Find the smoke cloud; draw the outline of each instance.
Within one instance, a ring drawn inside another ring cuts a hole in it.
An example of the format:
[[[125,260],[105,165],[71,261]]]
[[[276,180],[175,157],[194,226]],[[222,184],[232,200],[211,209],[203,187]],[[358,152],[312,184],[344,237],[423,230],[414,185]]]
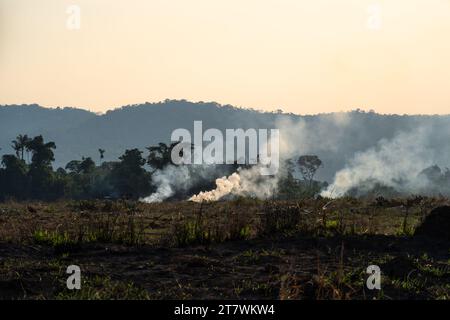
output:
[[[182,190],[186,189],[190,186],[191,182],[190,177],[190,173],[187,167],[183,166],[178,167],[170,165],[161,170],[157,170],[152,176],[154,183],[158,186],[156,192],[147,197],[139,200],[148,203],[156,203],[161,202],[169,198],[175,194],[178,190]]]
[[[436,188],[426,175],[421,174],[423,170],[437,164],[443,164],[448,162],[449,147],[442,147],[439,151],[436,147],[437,141],[435,140],[442,132],[438,133],[435,128],[423,126],[411,131],[398,133],[392,140],[383,139],[378,142],[376,146],[355,154],[346,167],[336,173],[333,183],[321,193],[322,196],[334,198],[344,196],[351,190],[356,188],[359,194],[363,194],[380,185],[392,188],[397,192],[405,194],[429,194],[431,190]]]
[[[195,202],[200,202],[207,201],[205,202],[213,201],[217,201],[227,195],[232,194],[240,193],[241,189],[240,182],[241,179],[238,173],[234,173],[228,177],[223,177],[216,180],[216,189],[206,192],[201,192],[197,195],[192,196],[189,200]]]
[[[201,179],[212,182],[217,178],[215,187],[198,189],[184,198],[193,201],[215,201],[236,196],[249,196],[265,199],[276,194],[279,180],[285,173],[284,160],[291,159],[295,162],[300,155],[315,154],[323,161],[323,167],[319,169],[315,179],[330,182],[329,186],[321,192],[322,197],[340,197],[357,190],[357,195],[363,195],[378,186],[384,186],[404,194],[450,194],[450,173],[445,171],[450,162],[450,117],[417,117],[385,116],[374,113],[352,112],[322,115],[317,117],[292,117],[288,115],[280,115],[272,127],[280,129],[280,171],[277,176],[261,177],[257,166],[247,169],[241,169],[236,172],[224,170],[221,166],[199,166],[194,169],[183,166],[178,167],[170,166],[154,175],[154,180],[158,187],[156,192],[142,201],[148,202],[163,201],[183,190],[187,191]],[[423,170],[436,164],[444,170],[439,179],[431,179],[423,174]],[[300,177],[297,171],[296,178]]]
[[[266,199],[271,197],[277,189],[278,181],[277,176],[261,176],[259,167],[256,166],[249,169],[240,169],[228,177],[223,177],[216,180],[216,189],[209,191],[200,193],[191,197],[189,200],[196,202],[202,202],[217,201],[224,198],[236,196],[245,196],[254,197],[260,199]]]
[[[179,166],[171,165],[167,165],[164,169],[155,171],[152,176],[153,184],[158,187],[154,193],[147,197],[140,199],[140,201],[148,203],[156,203],[164,201],[172,197],[176,196],[180,197],[199,186],[211,184],[215,177],[223,176],[230,173],[228,167],[219,165],[183,165]]]

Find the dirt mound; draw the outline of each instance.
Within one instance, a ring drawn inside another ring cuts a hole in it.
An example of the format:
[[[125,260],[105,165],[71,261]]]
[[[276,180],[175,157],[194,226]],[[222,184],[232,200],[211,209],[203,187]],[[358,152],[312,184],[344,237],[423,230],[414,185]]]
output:
[[[450,206],[443,206],[433,209],[431,212],[425,219],[423,223],[416,229],[415,234],[419,236],[424,236],[437,239],[446,240],[450,240]]]

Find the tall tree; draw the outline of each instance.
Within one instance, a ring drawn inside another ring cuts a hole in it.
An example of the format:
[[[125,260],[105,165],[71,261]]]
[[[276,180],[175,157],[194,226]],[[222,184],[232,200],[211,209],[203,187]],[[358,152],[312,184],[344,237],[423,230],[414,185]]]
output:
[[[156,170],[160,170],[164,168],[166,166],[171,163],[171,151],[173,147],[171,149],[171,145],[168,145],[164,143],[160,143],[156,146],[152,146],[147,148],[150,152],[148,158],[147,157],[147,162],[150,166]]]
[[[91,159],[93,158],[87,157],[88,158],[83,157],[81,161],[77,160],[73,160],[68,163],[65,168],[67,170],[72,173],[81,174],[88,174],[92,173],[95,169],[95,162]]]
[[[299,166],[300,172],[303,176],[304,180],[309,182],[309,186],[311,187],[312,182],[315,175],[318,169],[322,166],[322,162],[317,155],[304,155],[300,156],[297,162]]]
[[[175,147],[182,142],[178,141],[179,142],[174,142],[168,145],[164,143],[160,143],[156,146],[147,147],[150,153],[147,159],[147,163],[155,170],[160,170],[170,164],[174,165],[172,158],[172,152]],[[180,153],[181,158],[183,156],[182,151]],[[193,144],[190,148],[193,149]]]
[[[150,175],[143,167],[146,162],[142,155],[142,151],[135,149],[130,150],[126,150],[124,154],[119,158],[120,162],[116,163],[112,172],[112,181],[115,188],[121,197],[136,198],[146,195],[150,192]]]
[[[12,147],[14,150],[18,158],[20,157],[21,160],[24,160],[24,154],[27,149],[28,151],[29,142],[30,144],[31,140],[26,134],[24,135],[21,134],[17,136],[15,140],[12,141]]]
[[[53,151],[56,147],[55,142],[49,142],[45,143],[43,138],[41,135],[35,137],[29,142],[28,147],[32,154],[31,164],[30,165],[29,175],[31,182],[32,197],[44,199],[52,198],[55,192],[61,192],[61,190],[56,190],[54,186],[54,173],[51,164],[55,159]]]
[[[20,158],[20,151],[21,147],[19,143],[17,142],[19,141],[13,140],[11,146],[15,152],[17,158]]]
[[[83,157],[81,162],[79,165],[80,172],[84,174],[88,174],[92,173],[95,169],[95,162],[89,157],[85,158]]]
[[[4,155],[2,158],[2,164],[4,168],[0,169],[0,198],[2,198],[6,195],[11,196],[18,199],[22,199],[26,198],[28,194],[27,181],[27,166],[24,161],[13,155]]]
[[[81,161],[77,160],[71,160],[65,167],[65,169],[69,171],[71,173],[76,173],[76,174],[80,173],[80,165]]]
[[[101,164],[101,160],[105,159],[104,158],[104,156],[105,150],[100,148],[99,147],[98,151],[100,155],[100,162]]]
[[[53,142],[49,142],[45,143],[42,135],[34,137],[28,144],[28,148],[32,153],[32,161],[31,166],[51,166],[51,162],[55,161],[54,156],[53,149],[56,149],[56,144]]]

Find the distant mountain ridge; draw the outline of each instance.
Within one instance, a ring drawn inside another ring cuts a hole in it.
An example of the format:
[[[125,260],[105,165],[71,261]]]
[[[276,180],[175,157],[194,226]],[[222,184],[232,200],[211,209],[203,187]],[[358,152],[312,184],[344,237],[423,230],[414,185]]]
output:
[[[70,160],[79,159],[83,156],[91,156],[98,164],[99,160],[98,148],[106,149],[105,161],[116,160],[126,149],[137,148],[144,150],[148,146],[163,142],[169,142],[172,131],[177,128],[192,129],[194,120],[202,120],[205,128],[217,128],[223,130],[227,128],[276,128],[280,120],[303,121],[309,125],[310,131],[318,130],[338,137],[336,150],[325,152],[319,148],[317,152],[324,162],[324,167],[320,172],[320,178],[330,180],[337,170],[341,169],[349,158],[359,151],[363,151],[374,145],[381,139],[389,139],[402,130],[413,130],[420,124],[439,125],[450,127],[450,116],[428,116],[382,115],[371,112],[354,111],[347,113],[336,113],[345,115],[351,123],[342,129],[329,126],[327,120],[336,116],[336,114],[324,114],[305,116],[275,112],[264,112],[248,109],[237,108],[229,105],[223,106],[213,102],[207,103],[195,103],[182,100],[167,100],[159,103],[147,103],[119,108],[100,115],[82,109],[70,108],[45,108],[38,105],[18,105],[0,106],[0,156],[7,153],[13,153],[10,142],[19,134],[27,134],[31,136],[42,134],[46,140],[55,141],[57,148],[55,152],[56,160],[54,167],[64,167]]]

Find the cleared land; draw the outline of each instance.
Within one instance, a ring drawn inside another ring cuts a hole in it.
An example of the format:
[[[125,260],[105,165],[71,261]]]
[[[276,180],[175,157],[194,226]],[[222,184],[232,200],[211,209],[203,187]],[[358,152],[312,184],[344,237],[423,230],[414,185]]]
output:
[[[414,236],[414,230],[425,218],[432,208],[449,203],[446,198],[426,198],[361,200],[346,198],[330,202],[326,198],[298,202],[262,201],[248,199],[204,204],[181,202],[151,204],[123,201],[79,201],[48,203],[21,203],[9,202],[0,204],[0,299],[374,299],[450,299],[450,247],[448,241],[425,236]],[[82,273],[82,289],[73,291],[66,289],[66,267],[73,264],[80,266]],[[366,268],[370,265],[379,265],[382,272],[382,291],[366,289]]]

